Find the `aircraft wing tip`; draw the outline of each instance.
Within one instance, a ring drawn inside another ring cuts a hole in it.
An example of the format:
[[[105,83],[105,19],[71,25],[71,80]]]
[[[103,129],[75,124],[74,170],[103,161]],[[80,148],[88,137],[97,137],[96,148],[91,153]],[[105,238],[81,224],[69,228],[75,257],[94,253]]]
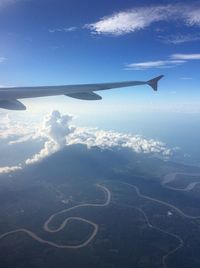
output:
[[[164,77],[164,75],[160,75],[160,76],[154,78],[148,81],[147,82],[148,85],[152,87],[154,91],[157,91],[158,89],[158,81]]]

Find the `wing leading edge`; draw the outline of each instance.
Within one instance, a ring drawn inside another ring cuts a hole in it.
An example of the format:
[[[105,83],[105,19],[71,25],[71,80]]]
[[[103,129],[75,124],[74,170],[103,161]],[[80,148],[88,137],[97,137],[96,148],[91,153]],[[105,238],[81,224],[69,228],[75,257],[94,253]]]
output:
[[[74,98],[84,100],[98,100],[103,99],[99,95],[93,92],[94,91],[106,90],[116,88],[128,87],[132,86],[143,85],[148,85],[152,87],[154,91],[157,91],[158,85],[158,81],[164,76],[162,75],[148,81],[130,81],[124,82],[106,83],[92,84],[72,85],[50,86],[26,87],[18,87],[4,88],[0,88],[0,108],[16,110],[25,110],[26,108],[22,103],[17,100],[18,99],[41,97],[47,96],[64,95]]]

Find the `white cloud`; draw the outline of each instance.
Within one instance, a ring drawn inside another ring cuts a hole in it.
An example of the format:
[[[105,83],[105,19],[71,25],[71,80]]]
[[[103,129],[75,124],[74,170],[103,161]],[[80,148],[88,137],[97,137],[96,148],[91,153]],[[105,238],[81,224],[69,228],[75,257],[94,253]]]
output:
[[[36,162],[53,153],[59,150],[65,146],[66,144],[66,137],[74,130],[73,127],[69,126],[69,121],[71,121],[72,117],[68,115],[62,115],[57,111],[53,111],[53,112],[45,117],[43,122],[41,126],[38,129],[36,136],[44,138],[46,140],[44,144],[44,148],[38,153],[31,158],[26,160],[26,164],[30,164]]]
[[[125,70],[145,70],[155,68],[171,68],[176,66],[181,65],[185,63],[190,60],[200,60],[200,54],[182,54],[178,53],[176,54],[172,54],[169,58],[171,59],[166,60],[148,61],[144,62],[132,63],[125,66]]]
[[[162,18],[166,17],[166,13],[163,13],[163,7],[159,6],[161,7],[141,8],[140,8],[128,11],[116,13],[110,16],[104,17],[99,21],[98,22],[86,25],[86,27],[90,29],[93,32],[99,34],[104,34],[121,35],[138,30],[143,29],[151,24],[151,23],[162,20]]]
[[[176,21],[182,21],[183,24],[187,26],[200,26],[200,8],[199,6],[180,4],[172,4],[168,5],[164,5],[145,7],[141,7],[126,11],[121,11],[108,16],[102,18],[98,21],[84,26],[89,29],[94,33],[101,34],[115,35],[117,36],[137,31],[145,28],[156,22],[163,21],[167,22],[171,21],[175,22]]]
[[[38,136],[44,137],[46,140],[43,149],[38,153],[31,158],[26,160],[26,164],[30,164],[34,163],[55,152],[63,148],[67,145],[75,144],[79,144],[79,143],[87,145],[89,148],[93,146],[97,146],[103,149],[108,148],[118,147],[125,148],[123,147],[129,148],[136,152],[140,153],[144,153],[159,154],[163,156],[169,156],[174,152],[171,150],[163,143],[152,139],[148,140],[141,136],[128,134],[124,134],[116,132],[106,131],[96,129],[76,127],[69,125],[72,117],[68,115],[61,115],[58,111],[54,111],[45,117],[42,127],[38,128]]]
[[[72,27],[68,27],[56,28],[50,28],[49,31],[50,33],[61,32],[72,32],[77,30],[78,28],[74,26],[70,26]]]
[[[187,23],[192,26],[195,25],[200,26],[200,7],[195,7],[193,8],[189,8],[188,13],[187,11],[186,9],[184,16],[185,15]]]
[[[67,144],[75,144],[79,143],[86,144],[89,148],[93,146],[97,146],[103,149],[116,148],[114,147],[121,148],[129,148],[133,150],[133,151],[137,153],[154,154],[158,154],[164,156],[169,156],[173,154],[173,150],[169,149],[164,143],[157,140],[151,139],[147,139],[142,136],[138,135],[128,134],[111,131],[105,131],[96,129],[84,128],[76,128],[74,132],[69,135]]]
[[[185,63],[185,61],[183,60],[161,60],[157,61],[149,61],[145,62],[133,63],[126,65],[126,70],[144,70],[154,68],[169,68],[174,67],[181,64]]]
[[[171,55],[171,58],[177,60],[200,60],[200,54],[175,54]]]
[[[17,170],[21,170],[22,168],[20,165],[18,166],[12,166],[0,167],[0,174],[5,174],[17,171]]]
[[[147,139],[138,135],[122,133],[110,131],[105,131],[92,128],[75,127],[71,123],[72,116],[68,115],[62,115],[59,111],[55,111],[45,116],[45,117],[40,125],[36,125],[30,130],[29,126],[22,123],[13,123],[7,116],[1,123],[1,128],[5,130],[10,128],[6,135],[8,139],[7,146],[13,146],[17,145],[20,151],[20,144],[30,152],[29,143],[33,145],[33,141],[42,141],[43,146],[38,153],[33,153],[32,157],[24,160],[21,165],[14,165],[13,167],[9,167],[9,163],[4,167],[0,167],[0,173],[7,173],[21,168],[26,165],[35,163],[69,145],[76,144],[84,144],[89,148],[96,146],[100,147],[101,149],[124,148],[129,148],[137,153],[151,154],[156,156],[169,157],[173,154],[174,150],[167,147],[163,142],[152,139]],[[3,134],[0,138],[5,143],[4,136]],[[17,125],[17,135],[15,132],[15,125]],[[26,146],[24,146],[24,142],[26,142]]]
[[[33,135],[33,130],[31,127],[24,123],[20,122],[14,122],[8,115],[3,116],[1,115],[0,134],[0,139],[4,139],[15,140],[19,138],[20,137],[24,137],[28,135],[31,136]]]

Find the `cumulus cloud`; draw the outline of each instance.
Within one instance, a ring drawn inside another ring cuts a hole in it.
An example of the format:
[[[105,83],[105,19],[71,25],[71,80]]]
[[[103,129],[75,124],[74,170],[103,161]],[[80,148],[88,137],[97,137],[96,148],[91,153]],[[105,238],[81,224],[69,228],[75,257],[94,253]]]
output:
[[[189,26],[200,26],[200,6],[193,5],[179,4],[173,4],[168,5],[164,5],[145,7],[141,7],[125,11],[121,11],[102,18],[98,21],[84,26],[89,29],[96,34],[102,34],[115,35],[117,36],[122,35],[146,28],[147,27],[154,23],[162,21],[168,22],[169,21],[181,21],[184,25]]]
[[[110,131],[105,131],[96,129],[84,128],[76,128],[74,132],[68,137],[68,144],[78,144],[76,143],[86,144],[89,148],[93,146],[97,146],[102,149],[116,148],[131,148],[134,152],[139,153],[152,154],[156,154],[164,156],[169,156],[173,154],[173,150],[169,149],[163,142],[157,140],[151,139],[147,139],[142,136],[138,135],[128,134]]]
[[[77,127],[71,125],[71,121],[72,117],[68,115],[62,115],[57,111],[53,111],[52,113],[46,116],[42,125],[38,129],[37,134],[35,134],[35,137],[41,138],[41,137],[45,139],[44,146],[40,152],[36,154],[31,158],[26,160],[26,164],[30,164],[39,161],[45,157],[59,150],[68,145],[77,144],[85,144],[89,148],[93,146],[97,146],[103,149],[108,148],[120,147],[121,148],[129,148],[138,153],[144,153],[159,154],[163,156],[170,156],[174,151],[170,149],[163,143],[152,139],[146,139],[141,136],[130,134],[125,134],[117,132],[99,130],[97,129]]]
[[[41,137],[45,139],[44,148],[37,154],[36,154],[31,158],[26,160],[26,164],[30,164],[36,162],[53,153],[64,147],[66,144],[66,140],[67,136],[75,129],[73,127],[69,126],[69,121],[71,121],[72,117],[68,115],[62,115],[57,111],[53,111],[53,112],[45,117],[43,122],[41,126],[38,128],[38,132],[35,137]]]

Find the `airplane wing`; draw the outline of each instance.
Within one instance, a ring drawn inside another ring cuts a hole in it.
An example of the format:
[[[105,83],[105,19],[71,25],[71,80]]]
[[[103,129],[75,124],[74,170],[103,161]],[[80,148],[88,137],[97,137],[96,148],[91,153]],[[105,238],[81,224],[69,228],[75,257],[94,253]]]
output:
[[[141,85],[148,85],[152,87],[154,91],[157,91],[157,87],[158,81],[164,76],[162,75],[148,81],[131,81],[123,82],[109,83],[89,84],[71,85],[49,86],[25,87],[18,87],[0,88],[0,108],[12,110],[26,110],[26,108],[18,99],[30,98],[39,97],[59,95],[65,95],[74,98],[84,100],[99,100],[103,98],[97,94],[93,92],[95,91],[106,90],[114,88],[118,88],[134,86]]]

